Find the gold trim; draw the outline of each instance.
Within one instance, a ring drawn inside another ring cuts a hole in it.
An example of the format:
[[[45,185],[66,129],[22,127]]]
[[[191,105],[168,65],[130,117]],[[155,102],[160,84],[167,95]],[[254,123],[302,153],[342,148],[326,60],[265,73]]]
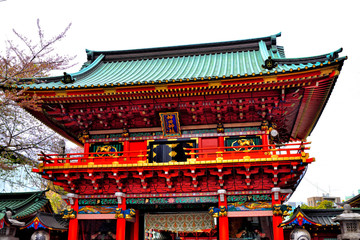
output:
[[[137,167],[141,166],[145,167],[178,165],[197,164],[201,165],[204,164],[217,164],[219,161],[215,159],[214,160],[198,161],[193,158],[187,160],[187,162],[183,163],[179,162],[159,163],[149,163],[146,161],[139,161],[138,164],[134,163],[135,164],[114,164],[115,162],[111,164],[102,164],[96,165],[92,162],[90,162],[86,165],[76,165],[67,167],[65,166],[52,166],[44,167],[43,170],[50,170],[59,169],[59,170],[71,168],[71,169],[92,168],[113,168],[115,167],[120,168]],[[275,155],[267,158],[252,158],[249,156],[245,156],[241,159],[225,159],[227,160],[222,159],[221,162],[225,164],[228,163],[233,163],[256,162],[263,162],[286,161],[299,161],[306,162],[307,159],[309,159],[309,154],[307,153],[300,157],[279,157]]]

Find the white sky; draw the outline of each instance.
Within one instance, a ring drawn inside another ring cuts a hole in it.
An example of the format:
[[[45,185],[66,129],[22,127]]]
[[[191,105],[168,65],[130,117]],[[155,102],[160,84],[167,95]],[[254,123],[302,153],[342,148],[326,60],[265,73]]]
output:
[[[57,46],[60,54],[77,55],[78,65],[67,72],[77,72],[86,58],[85,49],[96,50],[119,50],[236,40],[266,36],[282,32],[282,37],[278,38],[278,44],[284,46],[287,57],[313,56],[330,52],[343,46],[344,50],[341,56],[348,56],[331,97],[313,133],[308,139],[313,142],[310,153],[317,161],[310,165],[304,179],[290,201],[306,201],[306,198],[328,192],[333,196],[345,197],[357,192],[360,187],[359,175],[360,171],[359,146],[359,126],[357,122],[360,99],[360,58],[359,35],[360,13],[355,1],[321,1],[239,1],[186,0],[178,1],[119,1],[108,0],[100,1],[86,0],[7,0],[0,3],[0,50],[4,49],[4,39],[14,39],[12,28],[35,39],[36,35],[36,19],[39,17],[44,30],[50,36],[60,32],[72,21],[72,26],[66,38]]]

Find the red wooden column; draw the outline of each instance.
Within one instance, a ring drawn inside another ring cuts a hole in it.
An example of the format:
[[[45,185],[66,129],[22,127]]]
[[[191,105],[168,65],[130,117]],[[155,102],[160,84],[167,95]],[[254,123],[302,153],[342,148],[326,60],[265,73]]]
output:
[[[125,140],[123,143],[123,153],[124,151],[123,155],[124,159],[123,157],[124,161],[132,162],[131,161],[130,156],[131,154],[129,153],[130,149],[130,145],[129,140]]]
[[[84,154],[90,153],[89,152],[90,148],[90,144],[87,142],[85,142],[84,145]]]
[[[69,220],[68,236],[68,240],[77,240],[78,238],[78,219],[76,218],[74,218]],[[72,209],[77,213],[78,211],[78,197],[77,195],[72,193],[68,193],[67,196],[68,200],[69,198],[69,203]]]
[[[269,144],[269,135],[267,130],[266,133],[261,135],[262,141],[262,145],[270,145]],[[268,150],[269,148],[270,147],[266,146],[264,148],[264,150]]]
[[[125,240],[126,218],[125,220],[125,216],[124,218],[119,218],[117,219],[116,236],[116,240]],[[121,192],[116,192],[115,195],[117,197],[118,203],[118,208],[120,208],[123,210],[127,209],[126,208],[126,201],[125,194]]]
[[[132,232],[131,236],[132,236],[131,240],[139,240],[139,213],[140,215],[139,210],[136,210],[135,221],[133,225],[132,226]]]
[[[229,240],[229,225],[228,216],[219,216],[219,240]],[[219,201],[219,209],[221,206],[225,206],[227,208],[226,190],[222,189],[220,189],[219,191],[218,189]]]
[[[281,225],[282,220],[282,216],[280,215],[273,215],[273,229],[274,239],[279,240],[284,240],[284,236],[283,229],[284,228],[278,227],[280,223]],[[272,193],[272,204],[273,206],[276,204],[282,204],[281,199],[281,189],[277,187],[271,189]]]
[[[224,137],[223,136],[219,136],[218,139],[218,143],[219,147],[223,150],[221,151],[224,151],[223,147],[225,146],[224,141]]]

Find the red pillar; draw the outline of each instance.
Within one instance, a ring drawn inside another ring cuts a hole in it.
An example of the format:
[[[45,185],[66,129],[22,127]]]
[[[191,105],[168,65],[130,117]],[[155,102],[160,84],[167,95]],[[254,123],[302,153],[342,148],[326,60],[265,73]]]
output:
[[[139,240],[139,210],[136,210],[135,221],[133,225],[132,226],[132,240]]]
[[[223,136],[219,136],[218,139],[218,146],[222,148],[225,146],[224,141],[224,137]],[[225,150],[223,149],[222,149],[223,151]]]
[[[130,148],[130,144],[128,140],[125,140],[123,143],[123,151],[124,161],[131,161],[130,156],[130,152],[129,154]]]
[[[282,223],[282,216],[280,215],[273,215],[273,229],[274,239],[279,240],[284,240],[284,237],[283,228],[277,226]],[[281,199],[281,197],[280,188],[273,188],[272,191],[272,205],[278,204],[282,204]]]
[[[76,218],[69,220],[68,236],[68,240],[77,240],[78,238],[78,219]],[[75,210],[74,211],[78,212],[78,202],[77,195],[70,193],[68,194],[67,194],[71,208]]]
[[[229,240],[229,227],[228,216],[219,216],[219,224],[219,240]],[[220,189],[219,191],[218,189],[219,201],[219,209],[221,206],[225,206],[227,208],[226,190],[222,189]]]
[[[125,240],[125,236],[126,222],[125,215],[124,218],[119,218],[117,219],[116,236],[116,240]],[[123,210],[127,209],[126,208],[126,203],[125,194],[120,192],[116,192],[115,195],[117,197],[118,201],[118,208],[120,208]]]
[[[261,136],[262,140],[262,145],[269,145],[269,136],[268,131],[265,132],[267,132],[266,134],[262,134]],[[265,146],[264,149],[267,150],[270,148],[267,146]]]
[[[89,152],[90,148],[90,144],[87,142],[85,142],[84,145],[84,154],[90,153]]]

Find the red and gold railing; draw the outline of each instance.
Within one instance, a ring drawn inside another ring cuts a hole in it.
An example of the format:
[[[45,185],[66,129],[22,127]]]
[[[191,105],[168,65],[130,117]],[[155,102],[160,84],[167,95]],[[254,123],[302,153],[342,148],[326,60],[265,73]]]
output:
[[[258,145],[246,146],[224,147],[191,148],[184,149],[187,155],[186,162],[201,164],[210,161],[235,161],[242,160],[267,161],[274,159],[287,159],[291,160],[296,159],[304,159],[308,158],[308,154],[304,151],[311,149],[309,146],[310,142],[292,143],[280,145]],[[105,152],[77,153],[55,154],[43,154],[39,155],[42,162],[42,168],[46,167],[67,166],[76,166],[110,164],[122,165],[126,164],[134,166],[135,165],[152,164],[154,163],[148,163],[148,150],[139,150],[135,151]],[[174,164],[173,160],[170,164]]]

